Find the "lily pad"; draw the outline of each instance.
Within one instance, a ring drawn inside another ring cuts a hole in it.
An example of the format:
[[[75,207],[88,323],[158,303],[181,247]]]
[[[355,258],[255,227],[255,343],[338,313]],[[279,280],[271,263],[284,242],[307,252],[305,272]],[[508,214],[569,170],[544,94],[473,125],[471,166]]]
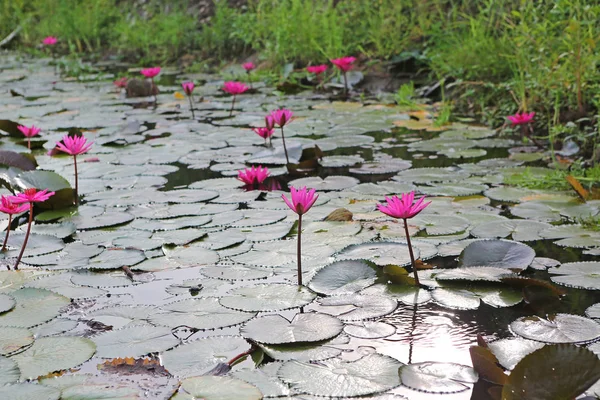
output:
[[[97,356],[103,358],[112,358],[139,357],[151,353],[165,351],[179,344],[179,339],[174,336],[170,328],[162,327],[155,327],[147,325],[139,325],[125,328],[120,330],[111,331],[92,337],[97,347]]]
[[[460,266],[466,267],[482,266],[522,270],[527,268],[531,263],[535,257],[535,251],[530,247],[524,244],[517,242],[505,240],[485,240],[483,241],[477,241],[470,244],[465,248],[461,254]]]
[[[10,355],[33,343],[34,339],[32,332],[29,330],[24,328],[6,327],[0,327],[0,355]]]
[[[13,309],[16,304],[16,302],[14,298],[8,294],[0,293],[0,313],[3,313],[12,309]]]
[[[470,231],[472,235],[479,238],[504,238],[511,235],[514,241],[527,241],[542,240],[540,233],[552,227],[552,225],[542,222],[527,220],[500,220],[496,221],[492,221],[478,225]]]
[[[403,385],[415,390],[431,393],[457,393],[469,389],[469,384],[474,384],[478,379],[478,375],[472,368],[465,365],[450,363],[427,362],[412,364],[401,367],[399,372]]]
[[[13,359],[1,356],[0,357],[0,385],[4,386],[10,383],[17,382],[20,378],[21,374],[18,367],[16,363]],[[1,388],[0,391],[1,394]]]
[[[332,316],[326,314],[312,313],[304,313],[300,314],[296,314],[290,322],[281,315],[268,315],[253,320],[245,324],[241,329],[241,334],[246,338],[260,343],[271,344],[280,344],[310,342],[316,342],[329,339],[339,334],[343,328],[343,323],[338,319]]]
[[[376,278],[376,271],[365,262],[348,260],[349,261],[338,261],[331,264],[318,271],[308,285],[310,289],[320,294],[328,295],[349,294],[355,293],[373,284]]]
[[[374,353],[352,362],[345,362],[341,360],[335,359],[315,364],[293,361],[286,362],[278,371],[278,377],[291,386],[293,390],[318,396],[343,397],[355,397],[384,392],[400,385],[398,370],[403,364],[393,358]]]
[[[184,379],[182,382],[178,393],[172,400],[191,400],[195,399],[212,400],[229,400],[233,399],[240,400],[261,400],[263,396],[259,389],[249,383],[229,377],[217,376],[201,376]],[[184,392],[188,397],[179,395]]]
[[[576,315],[566,314],[550,315],[548,319],[543,319],[537,316],[521,317],[510,324],[511,330],[516,334],[524,338],[546,343],[585,343],[593,341],[600,337],[600,324],[590,319]]]
[[[368,320],[378,318],[392,313],[397,307],[397,301],[386,297],[369,295],[354,295],[337,296],[324,298],[318,300],[320,305],[317,309],[321,312],[335,316],[345,322]]]
[[[503,367],[511,371],[527,354],[533,353],[532,352],[545,346],[545,344],[537,341],[525,339],[518,337],[514,337],[512,338],[502,339],[489,343],[488,346]]]
[[[366,339],[373,339],[384,338],[392,335],[396,333],[396,326],[383,322],[363,321],[359,323],[347,324],[344,328],[344,332],[349,335],[353,337],[361,338]]]
[[[223,297],[219,300],[220,304],[228,308],[249,312],[268,311],[277,311],[295,308],[304,306],[310,303],[318,296],[304,286],[300,286],[283,284],[262,284],[251,287],[244,287],[235,289],[229,292],[227,296]]]
[[[408,245],[394,242],[373,242],[349,246],[336,255],[336,259],[341,260],[368,260],[380,266],[390,265],[396,265],[403,266],[410,265],[411,261],[408,249]],[[413,246],[413,253],[416,260],[420,257],[419,249]]]
[[[48,321],[59,315],[61,309],[70,303],[70,299],[47,290],[32,288],[24,288],[11,293],[18,304],[10,311],[0,315],[0,326],[13,327],[30,328]]]
[[[23,383],[19,384],[13,384],[0,387],[0,398],[8,400],[29,400],[33,399],[54,400],[58,400],[61,396],[61,391],[55,388],[39,384],[29,383]]]
[[[600,290],[600,262],[573,262],[571,263],[564,263],[557,267],[551,268],[547,271],[551,274],[556,275],[549,278],[554,282],[565,286],[593,290]]]

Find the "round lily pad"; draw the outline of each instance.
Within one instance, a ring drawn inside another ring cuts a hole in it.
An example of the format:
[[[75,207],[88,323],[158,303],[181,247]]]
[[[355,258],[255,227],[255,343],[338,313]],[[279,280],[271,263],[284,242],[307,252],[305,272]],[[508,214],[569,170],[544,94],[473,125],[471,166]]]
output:
[[[564,263],[557,267],[551,268],[547,272],[556,276],[551,276],[551,280],[556,283],[570,287],[593,290],[600,290],[600,278],[599,274],[600,268],[600,262],[574,262],[570,263]]]
[[[179,344],[179,339],[172,334],[171,328],[161,327],[155,327],[147,325],[137,325],[118,330],[106,332],[92,338],[97,345],[97,356],[104,358],[112,358],[139,357],[151,353],[164,351]]]
[[[300,307],[304,306],[312,302],[316,298],[316,294],[305,287],[301,286],[282,284],[263,284],[250,287],[244,287],[235,289],[229,292],[227,296],[220,298],[219,303],[228,308],[238,310],[251,312],[266,311],[277,311]]]
[[[34,399],[53,400],[58,400],[61,396],[61,391],[55,388],[39,384],[31,383],[22,383],[18,384],[13,384],[0,387],[0,398],[8,400],[30,400]]]
[[[229,377],[217,376],[199,376],[185,379],[181,383],[179,391],[190,395],[192,399],[215,400],[228,400],[232,399],[241,400],[261,400],[263,396],[259,389],[249,383]]]
[[[42,289],[30,288],[24,288],[12,293],[12,295],[18,304],[10,311],[0,315],[0,326],[29,328],[41,324],[50,320],[59,315],[61,309],[70,303],[70,299],[50,291]]]
[[[337,260],[368,260],[380,266],[390,265],[396,265],[403,266],[410,265],[411,261],[408,249],[408,245],[394,242],[374,242],[348,246],[335,256]],[[419,249],[413,246],[413,253],[416,260],[420,255]]]
[[[347,324],[344,328],[344,332],[349,335],[354,337],[366,339],[374,339],[387,337],[392,335],[396,333],[396,326],[383,322],[366,321],[362,321],[358,323]]]
[[[594,341],[600,337],[600,324],[593,320],[576,315],[566,314],[555,314],[546,319],[537,316],[521,317],[510,324],[511,330],[516,334],[524,338],[546,343],[584,343]]]
[[[333,315],[345,322],[366,320],[378,318],[392,313],[397,307],[397,300],[385,297],[369,295],[359,295],[355,294],[351,295],[336,296],[324,298],[318,300],[320,305],[317,309],[321,312]]]
[[[403,385],[415,390],[430,393],[455,393],[464,391],[469,389],[470,385],[478,381],[478,375],[472,368],[465,365],[450,363],[428,362],[405,365],[400,370],[400,375]]]
[[[29,329],[12,327],[0,327],[0,355],[10,355],[33,343],[34,339],[32,332]]]
[[[310,342],[316,342],[329,339],[339,334],[343,328],[343,323],[338,319],[330,315],[317,313],[303,313],[295,315],[293,319],[289,321],[281,315],[268,315],[252,320],[244,325],[241,329],[241,334],[246,338],[258,342],[268,344],[280,344]]]
[[[530,247],[524,244],[517,242],[505,240],[483,240],[471,243],[465,248],[461,254],[460,260],[460,266],[465,267],[482,266],[522,270],[528,267],[535,257],[535,251]]]
[[[508,370],[512,370],[522,358],[536,350],[545,346],[545,344],[537,341],[525,339],[518,337],[512,337],[514,338],[501,339],[488,344],[489,348],[496,357],[501,365]]]
[[[318,271],[309,284],[309,288],[318,293],[327,295],[350,294],[357,292],[373,284],[376,278],[376,271],[370,266],[364,262],[360,261],[346,260],[348,261],[338,261],[331,264]]]

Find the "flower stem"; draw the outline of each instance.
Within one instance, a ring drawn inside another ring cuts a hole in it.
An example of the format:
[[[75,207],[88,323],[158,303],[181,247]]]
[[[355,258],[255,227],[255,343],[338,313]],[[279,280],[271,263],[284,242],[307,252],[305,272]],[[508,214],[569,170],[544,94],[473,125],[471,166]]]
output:
[[[302,279],[301,258],[301,243],[302,221],[302,214],[298,214],[298,229],[297,250],[297,273],[298,285],[301,286],[302,284]]]
[[[344,82],[344,95],[347,96],[348,94],[348,90],[347,75],[346,71],[343,72]]]
[[[9,214],[9,218],[8,223],[6,235],[4,240],[2,248],[0,251],[3,252],[6,250],[6,247],[9,236],[12,219],[12,214]]]
[[[285,142],[284,131],[283,126],[281,126],[281,130],[282,138],[283,145],[286,158],[286,163],[288,164],[290,163],[289,160],[288,154]]]
[[[151,91],[153,95],[154,98],[155,108],[157,104],[157,96],[156,96],[154,79],[152,77],[151,80]]]
[[[28,149],[31,149],[30,142],[30,137],[27,138],[28,145]]]
[[[78,173],[77,164],[76,155],[74,155],[74,162],[75,182],[75,188],[74,193],[75,203],[76,207],[79,203],[78,190]]]
[[[404,220],[404,225],[407,242],[413,270],[414,278],[415,282],[417,286],[421,284],[420,283],[417,272],[417,269],[413,252],[409,234],[408,227],[407,219],[405,217]]]
[[[252,91],[253,87],[250,71],[247,71],[248,79],[248,81],[250,85],[250,88]]]
[[[229,115],[231,117],[232,115],[235,103],[236,96],[234,95],[233,94],[233,98],[231,107]]]
[[[28,225],[25,238],[20,252],[14,267],[15,270],[18,270],[18,266],[24,253],[28,240],[30,234],[33,217],[33,202],[30,202],[30,206],[29,215]]]
[[[192,97],[191,95],[189,96],[188,97],[190,105],[190,109],[192,114],[193,119],[195,119],[195,115],[193,105]]]

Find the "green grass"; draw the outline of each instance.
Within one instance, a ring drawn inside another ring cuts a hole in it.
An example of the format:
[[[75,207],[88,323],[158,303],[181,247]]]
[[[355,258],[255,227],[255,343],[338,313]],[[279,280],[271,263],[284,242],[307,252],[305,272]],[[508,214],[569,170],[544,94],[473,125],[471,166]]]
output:
[[[585,169],[579,168],[573,168],[569,170],[553,169],[548,174],[541,176],[538,174],[533,174],[528,168],[522,173],[511,175],[505,179],[505,183],[511,185],[532,189],[561,190],[572,190],[571,185],[566,181],[566,177],[570,175],[576,178],[586,188],[591,188],[592,186],[600,184],[600,166],[593,166],[595,167]]]

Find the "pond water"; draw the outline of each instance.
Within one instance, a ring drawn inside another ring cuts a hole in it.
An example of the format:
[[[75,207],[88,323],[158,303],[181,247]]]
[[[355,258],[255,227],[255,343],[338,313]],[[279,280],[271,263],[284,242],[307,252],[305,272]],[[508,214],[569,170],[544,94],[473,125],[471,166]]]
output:
[[[223,82],[218,76],[162,71],[156,105],[149,99],[127,99],[112,86],[111,68],[102,65],[96,75],[79,79],[60,77],[47,60],[28,60],[8,53],[0,63],[0,129],[4,133],[1,150],[29,153],[26,142],[14,133],[15,123],[40,126],[43,132],[31,142],[38,169],[54,171],[74,183],[72,159],[46,155],[65,133],[81,133],[95,142],[91,151],[79,159],[81,206],[61,211],[37,210],[33,235],[19,271],[0,271],[0,333],[2,398],[97,398],[108,393],[115,398],[170,398],[183,381],[174,399],[211,398],[214,387],[236,399],[259,399],[255,386],[267,397],[302,399],[360,397],[387,400],[480,399],[469,351],[481,337],[490,342],[513,337],[533,347],[566,330],[556,325],[530,334],[522,317],[537,315],[543,319],[558,313],[581,316],[581,331],[569,342],[589,344],[600,338],[599,313],[590,307],[599,302],[600,234],[576,223],[599,212],[599,201],[581,202],[575,193],[540,191],[504,186],[507,177],[528,170],[533,176],[546,172],[543,150],[522,152],[520,138],[463,121],[437,127],[431,105],[412,109],[389,105],[381,99],[341,102],[307,91],[288,96],[255,81],[255,93],[238,96],[233,117],[229,117],[230,98],[219,92]],[[408,223],[415,251],[423,262],[421,289],[414,286],[404,271],[410,264],[403,226],[375,209],[387,196],[413,190],[428,196],[433,203]],[[303,265],[305,288],[296,286],[296,216],[280,199],[290,185],[315,187],[320,198],[303,218]],[[262,126],[265,114],[282,106],[294,111],[295,120],[284,128],[291,159],[309,161],[302,170],[287,172],[278,131],[270,149],[249,128]],[[269,165],[271,190],[246,190],[235,178],[239,169],[258,164]],[[227,376],[235,379],[215,382],[194,379],[249,349],[251,342],[259,349],[232,368]],[[177,95],[180,80],[203,81],[194,94],[196,119],[192,119],[187,99]],[[10,266],[23,243],[25,217],[11,237],[3,263]],[[325,218],[340,207],[352,212],[352,221],[326,223]],[[26,172],[4,168],[1,178],[14,185]],[[493,350],[505,369],[506,351]],[[324,153],[321,159],[314,157],[315,145]],[[588,393],[600,393],[596,385]]]

